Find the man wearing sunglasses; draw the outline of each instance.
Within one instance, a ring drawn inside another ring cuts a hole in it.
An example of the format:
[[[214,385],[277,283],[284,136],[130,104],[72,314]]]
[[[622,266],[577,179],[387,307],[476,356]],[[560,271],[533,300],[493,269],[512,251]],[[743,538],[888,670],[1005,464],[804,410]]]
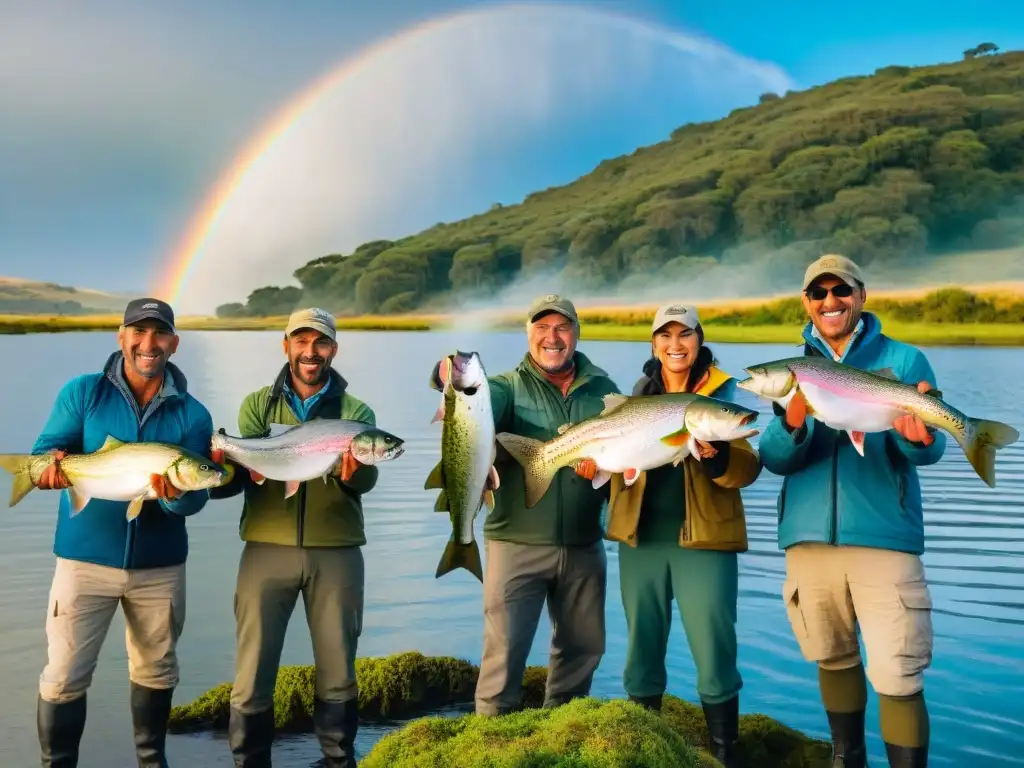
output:
[[[867,676],[879,697],[880,723],[890,766],[926,766],[930,726],[923,693],[923,673],[932,660],[931,600],[920,556],[924,549],[921,491],[916,467],[938,463],[946,446],[945,434],[930,429],[916,416],[899,417],[888,432],[865,434],[863,456],[858,454],[848,435],[816,422],[799,392],[783,411],[780,406],[758,442],[764,468],[784,478],[778,505],[778,542],[787,555],[783,596],[790,621],[804,658],[817,663],[820,689],[832,736],[835,768],[858,768],[866,765],[864,726],[867,690],[857,633],[858,624],[867,655]],[[923,393],[931,389],[936,377],[925,355],[919,349],[884,336],[878,316],[864,310],[865,282],[858,265],[841,255],[825,255],[808,267],[804,277],[802,302],[810,319],[803,331],[804,355],[829,357],[861,370],[890,370],[903,382],[917,385]]]

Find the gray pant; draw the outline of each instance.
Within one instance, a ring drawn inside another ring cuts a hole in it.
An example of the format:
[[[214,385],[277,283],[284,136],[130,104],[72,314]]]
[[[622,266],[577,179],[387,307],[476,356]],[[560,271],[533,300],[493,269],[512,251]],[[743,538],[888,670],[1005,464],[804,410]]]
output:
[[[493,715],[516,709],[521,701],[523,675],[536,632],[542,608],[546,600],[552,627],[545,705],[555,705],[573,697],[589,695],[593,676],[605,650],[605,607],[607,562],[603,542],[581,547],[525,545],[487,539],[484,587],[484,608],[485,624],[482,662],[475,696],[477,714]]]
[[[310,633],[316,670],[315,696],[325,702],[343,702],[357,697],[355,666],[358,638],[361,634],[364,592],[364,560],[360,547],[303,548],[292,546],[247,542],[240,560],[235,599],[236,635],[236,674],[231,696],[231,706],[242,714],[253,714],[271,709],[278,669],[287,627],[298,597],[302,593]]]

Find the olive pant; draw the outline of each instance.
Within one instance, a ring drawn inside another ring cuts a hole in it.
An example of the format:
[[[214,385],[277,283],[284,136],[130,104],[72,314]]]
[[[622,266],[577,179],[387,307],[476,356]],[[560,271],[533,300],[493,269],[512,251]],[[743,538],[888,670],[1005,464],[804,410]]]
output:
[[[240,713],[250,715],[272,708],[274,690],[287,627],[300,592],[303,598],[312,644],[316,672],[315,693],[318,699],[331,703],[344,702],[357,697],[355,661],[362,624],[364,585],[364,562],[361,549],[357,546],[314,548],[247,542],[242,553],[238,573],[235,601],[236,629],[236,674],[231,696],[231,706]]]
[[[667,688],[666,655],[672,619],[672,600],[676,600],[697,675],[697,692],[704,703],[715,704],[730,700],[741,690],[742,680],[737,667],[736,610],[738,586],[737,553],[687,549],[674,544],[651,544],[634,548],[620,542],[619,551],[620,590],[628,629],[628,648],[623,680],[626,693],[637,698],[663,695]]]

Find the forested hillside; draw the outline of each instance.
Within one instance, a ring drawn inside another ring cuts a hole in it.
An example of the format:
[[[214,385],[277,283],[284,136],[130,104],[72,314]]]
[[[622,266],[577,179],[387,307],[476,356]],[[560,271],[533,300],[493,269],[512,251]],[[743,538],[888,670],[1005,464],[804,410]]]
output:
[[[758,105],[736,110],[719,121],[681,126],[666,141],[602,163],[591,173],[569,184],[530,194],[520,205],[494,206],[488,212],[398,240],[366,243],[350,254],[319,257],[294,272],[301,287],[266,287],[253,292],[245,302],[219,307],[222,316],[281,314],[301,302],[320,304],[344,314],[371,312],[394,313],[425,307],[442,308],[462,290],[493,291],[525,275],[557,272],[580,290],[596,294],[692,279],[722,264],[739,267],[759,259],[772,273],[788,280],[824,249],[845,253],[864,265],[962,249],[981,250],[1013,247],[1024,243],[1024,51],[987,56],[983,45],[956,63],[925,67],[889,66],[869,76],[850,77],[801,92],[763,95]]]

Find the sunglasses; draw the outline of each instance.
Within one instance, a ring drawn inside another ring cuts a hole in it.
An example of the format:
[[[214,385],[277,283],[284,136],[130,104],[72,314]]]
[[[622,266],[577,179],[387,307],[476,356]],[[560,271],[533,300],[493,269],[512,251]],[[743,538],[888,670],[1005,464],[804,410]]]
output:
[[[841,283],[832,287],[831,289],[820,286],[812,286],[805,291],[806,295],[812,300],[819,301],[824,300],[830,292],[837,298],[846,298],[851,296],[854,291],[853,287],[845,283]]]

